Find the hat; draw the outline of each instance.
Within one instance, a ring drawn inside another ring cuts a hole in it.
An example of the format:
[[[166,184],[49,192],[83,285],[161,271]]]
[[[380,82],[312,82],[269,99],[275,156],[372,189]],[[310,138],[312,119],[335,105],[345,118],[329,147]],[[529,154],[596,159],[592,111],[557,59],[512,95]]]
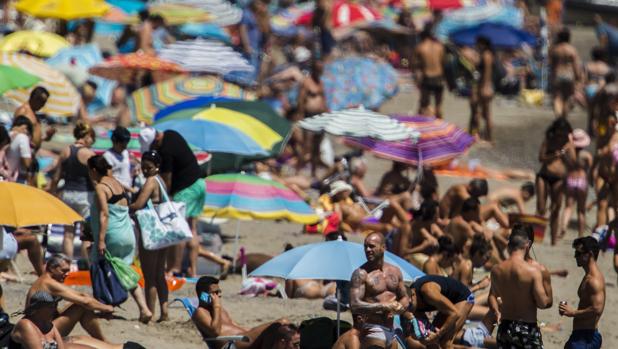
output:
[[[139,136],[139,140],[141,151],[142,153],[150,149],[151,144],[154,142],[156,135],[157,131],[153,128],[151,127],[147,127],[140,130]]]
[[[334,196],[340,193],[346,191],[350,191],[350,193],[353,189],[352,186],[345,182],[346,181],[339,180],[334,182],[330,185],[330,189],[329,196]]]
[[[590,145],[591,140],[588,134],[582,129],[577,128],[572,131],[572,136],[573,142],[576,148],[584,148]]]
[[[30,298],[28,308],[27,306],[26,311],[38,309],[45,306],[54,306],[55,308],[57,302],[55,298],[49,293],[45,291],[36,291]]]
[[[129,142],[131,138],[131,134],[125,127],[119,126],[112,131],[111,137],[112,141],[119,142]]]

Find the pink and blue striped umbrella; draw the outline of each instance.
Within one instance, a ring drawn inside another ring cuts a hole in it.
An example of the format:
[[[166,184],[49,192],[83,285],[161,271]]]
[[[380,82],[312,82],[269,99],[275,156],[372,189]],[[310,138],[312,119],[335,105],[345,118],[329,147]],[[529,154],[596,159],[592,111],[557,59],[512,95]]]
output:
[[[409,140],[401,141],[382,141],[370,138],[346,138],[345,143],[351,146],[359,147],[369,151],[379,157],[405,163],[416,166],[420,164],[424,166],[436,167],[447,164],[453,159],[464,153],[474,142],[473,137],[453,124],[436,118],[423,116],[394,116],[393,118],[419,132],[420,136],[416,143]]]

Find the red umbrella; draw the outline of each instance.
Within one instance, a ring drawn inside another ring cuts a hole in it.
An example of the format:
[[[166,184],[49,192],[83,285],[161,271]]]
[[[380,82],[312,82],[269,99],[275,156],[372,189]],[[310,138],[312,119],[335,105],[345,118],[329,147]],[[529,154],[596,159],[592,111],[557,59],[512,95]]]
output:
[[[427,0],[429,8],[436,10],[439,10],[454,9],[463,7],[464,5],[462,0]]]
[[[337,1],[332,8],[332,25],[335,29],[365,22],[372,22],[381,19],[382,17],[380,13],[374,9],[368,6],[360,4],[347,2],[348,1]],[[307,12],[296,19],[296,25],[310,25],[312,22],[313,12]]]

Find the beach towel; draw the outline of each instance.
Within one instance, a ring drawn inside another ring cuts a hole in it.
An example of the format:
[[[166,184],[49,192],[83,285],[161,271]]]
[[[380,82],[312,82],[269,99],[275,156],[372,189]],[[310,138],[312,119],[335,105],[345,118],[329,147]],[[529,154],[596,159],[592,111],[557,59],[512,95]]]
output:
[[[277,287],[277,283],[269,279],[262,278],[256,277],[251,277],[246,279],[242,281],[241,287],[240,294],[244,296],[253,297],[267,295],[269,292]]]
[[[136,240],[135,236],[129,215],[128,207],[114,204],[108,204],[109,215],[108,220],[108,226],[105,238],[106,249],[112,256],[117,257],[123,260],[125,264],[132,265],[135,256]],[[91,208],[91,223],[94,240],[94,245],[91,252],[91,260],[96,262],[99,258],[98,251],[98,245],[100,226],[100,215],[98,205],[92,203]]]

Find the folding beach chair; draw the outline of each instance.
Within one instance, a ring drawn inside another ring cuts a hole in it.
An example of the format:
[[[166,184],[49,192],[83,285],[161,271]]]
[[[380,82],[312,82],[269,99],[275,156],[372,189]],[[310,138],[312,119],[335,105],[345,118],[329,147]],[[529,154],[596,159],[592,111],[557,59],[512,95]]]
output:
[[[234,342],[249,342],[250,338],[246,336],[219,336],[212,338],[202,338],[209,348],[212,348],[211,343],[217,341],[227,342],[223,349],[231,348]],[[193,314],[199,306],[199,300],[195,297],[185,297],[181,298],[176,298],[171,302],[180,302],[183,306],[191,318]]]

